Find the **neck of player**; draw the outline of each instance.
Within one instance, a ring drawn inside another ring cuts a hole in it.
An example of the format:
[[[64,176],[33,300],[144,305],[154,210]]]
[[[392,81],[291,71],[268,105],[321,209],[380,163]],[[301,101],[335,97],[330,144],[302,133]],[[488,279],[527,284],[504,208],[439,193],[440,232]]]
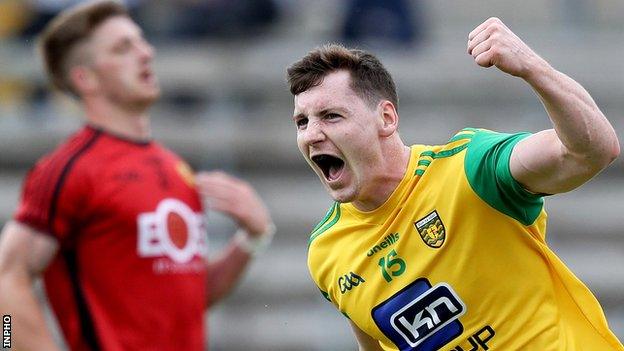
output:
[[[101,104],[93,103],[91,104],[85,104],[85,109],[87,122],[95,127],[127,139],[139,142],[149,141],[151,138],[150,118],[148,112],[149,106],[124,106],[109,104]]]
[[[393,144],[386,148],[379,160],[376,175],[367,184],[363,184],[360,194],[362,194],[357,200],[353,201],[353,205],[360,211],[372,211],[380,207],[388,200],[403,178],[407,170],[411,153],[410,147],[403,144],[401,140],[397,138]]]

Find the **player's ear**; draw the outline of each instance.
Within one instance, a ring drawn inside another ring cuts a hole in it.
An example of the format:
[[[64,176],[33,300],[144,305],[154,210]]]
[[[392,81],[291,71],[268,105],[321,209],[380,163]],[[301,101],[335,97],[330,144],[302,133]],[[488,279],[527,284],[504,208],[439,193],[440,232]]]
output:
[[[393,103],[387,100],[383,100],[379,103],[378,108],[382,122],[379,132],[382,137],[386,137],[390,136],[396,132],[398,128],[399,118],[398,113]]]
[[[76,65],[71,67],[69,73],[69,78],[70,82],[76,91],[81,95],[88,95],[97,89],[98,84],[97,79],[93,71],[89,69],[89,67],[85,65]]]

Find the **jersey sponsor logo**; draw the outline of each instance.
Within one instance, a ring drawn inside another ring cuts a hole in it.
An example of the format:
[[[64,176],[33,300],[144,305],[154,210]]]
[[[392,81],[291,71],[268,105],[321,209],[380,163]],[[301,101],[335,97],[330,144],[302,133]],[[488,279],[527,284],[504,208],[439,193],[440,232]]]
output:
[[[365,280],[360,276],[352,272],[349,273],[342,276],[338,279],[337,283],[339,287],[341,294],[344,294],[354,288],[365,282]]]
[[[374,246],[367,252],[367,256],[370,257],[374,255],[378,252],[383,250],[391,246],[399,240],[399,233],[392,233],[387,236],[384,239],[381,243]]]
[[[442,246],[444,242],[446,237],[446,233],[444,225],[436,210],[419,220],[413,223],[424,243],[433,248],[438,248]]]
[[[205,228],[202,213],[196,213],[185,203],[176,199],[169,198],[161,201],[158,205],[155,212],[139,214],[138,219],[139,236],[138,241],[138,254],[142,257],[159,257],[166,256],[178,263],[187,263],[196,255],[204,256],[206,249]]]
[[[467,310],[466,306],[449,284],[442,282],[432,287],[428,280],[424,278],[420,278],[374,308],[371,313],[374,321],[381,331],[402,351],[414,351],[437,350],[462,334],[463,326],[459,319]]]

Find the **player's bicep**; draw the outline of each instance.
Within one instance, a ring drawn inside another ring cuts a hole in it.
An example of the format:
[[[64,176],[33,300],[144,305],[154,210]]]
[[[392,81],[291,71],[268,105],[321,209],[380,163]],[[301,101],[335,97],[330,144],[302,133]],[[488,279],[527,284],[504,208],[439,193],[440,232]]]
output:
[[[31,276],[36,276],[44,271],[58,251],[58,242],[51,236],[37,231],[28,226],[15,221],[11,221],[5,225],[0,236],[0,273],[5,274],[16,273],[27,274]]]
[[[351,321],[349,321],[351,327],[356,338],[358,345],[359,351],[383,351],[380,346],[378,341],[374,339],[359,328],[356,324]]]
[[[567,152],[553,129],[549,129],[534,134],[520,141],[515,145],[510,158],[509,165],[511,174],[525,189],[534,193],[545,194],[554,194],[569,191],[583,184],[594,174],[589,168],[589,164]]]

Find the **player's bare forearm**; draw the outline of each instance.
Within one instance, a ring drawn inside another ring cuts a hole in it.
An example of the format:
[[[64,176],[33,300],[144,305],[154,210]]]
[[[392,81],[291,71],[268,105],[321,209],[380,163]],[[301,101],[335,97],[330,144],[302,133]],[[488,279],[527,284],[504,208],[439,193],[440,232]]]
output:
[[[619,154],[619,143],[613,128],[587,91],[578,83],[569,77],[553,68],[530,48],[497,18],[490,18],[478,26],[469,34],[468,51],[478,65],[485,67],[496,67],[506,73],[523,79],[531,86],[541,99],[553,124],[554,130],[543,131],[521,141],[514,148],[510,161],[510,169],[512,174],[524,187],[533,192],[554,194],[571,190],[584,183],[613,161]]]
[[[242,249],[232,240],[230,244],[214,259],[208,262],[207,283],[207,293],[208,297],[207,306],[208,308],[229,294],[237,284],[245,271],[247,266],[251,259],[251,255]]]
[[[44,319],[42,309],[33,292],[32,281],[28,278],[12,273],[2,272],[0,276],[0,309],[3,315],[7,314],[11,316],[13,341],[13,346],[18,350],[59,350],[55,343]]]
[[[593,163],[598,170],[608,165],[619,153],[619,142],[612,126],[587,91],[578,83],[571,78],[546,64],[542,64],[533,68],[524,79],[528,82],[539,96],[547,111],[559,139],[570,153],[579,155],[584,161]]]
[[[15,222],[9,222],[4,228],[0,237],[0,311],[11,316],[13,340],[16,350],[58,350],[43,316],[42,308],[35,295],[33,289],[34,281],[56,251],[56,245],[51,239],[36,233],[25,226]]]

